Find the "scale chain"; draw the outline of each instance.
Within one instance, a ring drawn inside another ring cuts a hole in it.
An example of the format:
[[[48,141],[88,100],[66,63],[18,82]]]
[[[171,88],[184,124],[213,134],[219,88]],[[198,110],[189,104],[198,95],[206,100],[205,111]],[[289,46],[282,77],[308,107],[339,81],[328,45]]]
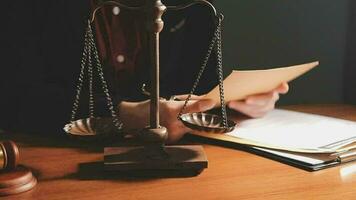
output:
[[[88,65],[89,92],[89,112],[90,118],[94,118],[94,105],[93,82],[93,65],[92,58],[93,60],[92,54],[95,60],[94,60],[97,71],[102,84],[102,88],[105,94],[108,107],[112,117],[113,123],[120,133],[121,131],[123,124],[119,120],[113,104],[112,99],[109,93],[108,87],[107,85],[99,58],[97,49],[95,43],[91,25],[90,21],[88,21],[88,25],[86,29],[85,37],[84,42],[84,49],[82,53],[81,68],[78,83],[76,87],[76,94],[72,109],[71,118],[72,123],[75,120],[76,114],[79,107],[81,92],[83,87],[86,65]]]
[[[89,45],[89,50],[88,55],[89,53],[88,60],[88,69],[89,87],[89,114],[90,118],[94,118],[94,105],[93,88],[93,73],[92,58],[91,56],[93,48],[90,46]]]
[[[224,98],[223,78],[222,61],[222,50],[221,39],[222,41],[221,32],[221,27],[223,16],[220,14],[218,18],[218,23],[216,29],[215,29],[213,37],[210,44],[208,48],[207,54],[198,73],[197,77],[189,94],[188,95],[187,99],[185,101],[183,106],[178,115],[178,119],[181,119],[181,117],[186,108],[188,103],[195,91],[197,86],[199,83],[202,75],[205,70],[206,67],[211,54],[213,49],[216,43],[217,57],[217,72],[219,84],[220,102],[221,106],[222,122],[224,127],[227,127],[227,121],[226,106]]]
[[[219,91],[220,97],[221,111],[223,122],[223,126],[226,127],[227,127],[227,119],[226,106],[224,98],[223,78],[222,61],[222,36],[221,19],[219,19],[219,24],[217,34],[217,51],[218,67],[217,71],[219,82]]]
[[[80,98],[81,92],[83,86],[84,78],[85,67],[86,65],[88,55],[89,57],[88,50],[90,48],[90,44],[88,39],[89,35],[89,24],[86,29],[85,37],[84,42],[84,48],[82,54],[81,64],[81,68],[79,76],[78,83],[76,87],[76,94],[74,102],[72,107],[71,118],[72,123],[75,119],[76,115],[79,105]]]
[[[114,124],[119,131],[121,131],[123,126],[122,122],[119,121],[118,116],[118,115],[115,110],[113,104],[112,99],[109,93],[107,82],[106,82],[102,68],[102,66],[99,59],[98,52],[98,51],[95,44],[94,37],[90,23],[89,24],[89,37],[90,45],[93,49],[93,51],[96,63],[96,68],[100,79],[102,84],[102,88],[105,94],[107,102],[107,105],[110,111],[112,118]]]
[[[209,45],[208,50],[206,56],[203,61],[200,69],[198,73],[197,77],[189,94],[185,101],[183,106],[178,115],[178,119],[180,119],[187,106],[188,102],[190,101],[191,97],[194,93],[200,81],[202,75],[205,70],[206,67],[211,54],[216,42],[217,38],[217,33],[216,35],[217,28],[214,33],[213,37],[210,44]]]

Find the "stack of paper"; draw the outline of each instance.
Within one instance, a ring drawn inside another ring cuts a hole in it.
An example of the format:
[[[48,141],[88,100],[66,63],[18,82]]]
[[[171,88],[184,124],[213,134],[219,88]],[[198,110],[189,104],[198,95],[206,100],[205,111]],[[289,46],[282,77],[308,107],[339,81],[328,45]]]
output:
[[[329,117],[279,109],[275,109],[262,118],[241,120],[233,132],[222,134],[218,134],[197,132],[193,132],[193,134],[218,140],[247,145],[255,152],[278,160],[310,170],[316,170],[346,162],[356,160],[356,122]]]
[[[256,119],[249,119],[241,122],[237,128],[232,132],[228,133],[227,135],[251,141],[256,141],[260,144],[265,144],[253,147],[257,150],[305,163],[315,168],[325,164],[337,164],[344,161],[350,161],[356,158],[356,122],[317,115],[284,110],[275,109],[262,118]],[[268,147],[276,147],[274,149]],[[305,153],[301,151],[306,150]]]

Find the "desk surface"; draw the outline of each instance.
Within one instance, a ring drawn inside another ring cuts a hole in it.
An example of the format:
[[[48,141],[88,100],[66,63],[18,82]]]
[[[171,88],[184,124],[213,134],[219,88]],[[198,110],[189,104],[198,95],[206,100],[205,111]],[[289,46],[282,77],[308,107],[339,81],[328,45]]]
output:
[[[179,178],[114,178],[105,180],[99,175],[92,174],[92,177],[83,179],[78,168],[78,163],[87,163],[100,162],[103,158],[101,148],[93,149],[85,147],[87,145],[73,145],[73,141],[61,140],[52,141],[53,139],[36,136],[28,137],[29,136],[0,134],[0,136],[15,140],[20,145],[21,164],[31,168],[39,181],[38,185],[32,191],[0,199],[14,199],[18,200],[27,199],[45,200],[66,199],[86,200],[93,199],[155,199],[272,199],[356,199],[356,162],[315,172],[309,172],[243,151],[229,148],[203,144],[209,160],[209,167],[196,177]],[[315,105],[311,106],[289,106],[284,108],[333,116],[356,121],[356,107],[345,105]]]

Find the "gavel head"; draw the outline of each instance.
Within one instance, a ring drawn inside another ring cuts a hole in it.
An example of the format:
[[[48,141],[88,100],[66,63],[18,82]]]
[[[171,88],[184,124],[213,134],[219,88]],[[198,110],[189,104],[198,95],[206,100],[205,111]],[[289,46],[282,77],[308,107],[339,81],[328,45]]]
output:
[[[19,160],[19,152],[18,148],[14,142],[12,141],[3,141],[1,142],[0,143],[0,170],[10,170],[15,168],[16,167]]]

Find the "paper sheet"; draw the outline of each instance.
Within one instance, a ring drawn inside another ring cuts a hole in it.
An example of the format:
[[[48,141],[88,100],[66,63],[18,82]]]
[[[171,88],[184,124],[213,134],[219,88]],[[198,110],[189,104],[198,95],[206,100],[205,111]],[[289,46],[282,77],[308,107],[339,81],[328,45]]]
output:
[[[283,157],[292,159],[300,161],[313,165],[315,165],[323,163],[329,161],[330,159],[329,157],[316,155],[316,156],[312,154],[308,155],[299,155],[298,153],[294,153],[288,152],[290,153],[285,152],[281,152],[277,150],[273,150],[267,149],[262,148],[254,147],[256,149],[280,156]]]
[[[225,101],[237,100],[241,100],[245,98],[250,95],[261,93],[265,93],[270,91],[277,87],[284,82],[288,82],[294,79],[310,70],[319,64],[319,62],[311,62],[313,63],[308,63],[294,66],[277,68],[264,70],[234,71],[224,80],[224,87]],[[218,86],[217,86],[204,97],[208,99],[212,99],[217,102],[217,106],[220,100],[219,97],[219,90]]]
[[[259,142],[260,143],[287,148],[311,149],[324,148],[337,149],[341,147],[341,145],[345,145],[356,142],[356,122],[329,117],[292,111],[283,110],[279,109],[275,109],[261,118],[244,120],[238,124],[234,131],[227,133],[227,135],[240,138]],[[335,143],[340,141],[340,145],[335,145]]]

